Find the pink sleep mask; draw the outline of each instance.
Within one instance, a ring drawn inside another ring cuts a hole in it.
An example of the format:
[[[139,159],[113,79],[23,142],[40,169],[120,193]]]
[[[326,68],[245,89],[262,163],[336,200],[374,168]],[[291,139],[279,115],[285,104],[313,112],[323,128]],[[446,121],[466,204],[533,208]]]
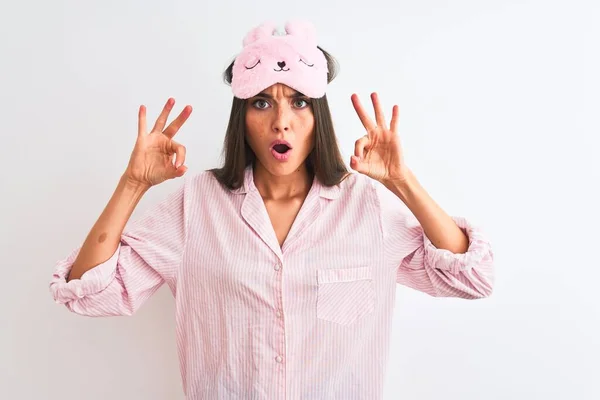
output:
[[[304,21],[289,21],[285,26],[286,35],[278,35],[275,24],[271,22],[266,22],[248,32],[243,41],[243,50],[235,59],[232,72],[232,80],[231,84],[234,96],[243,99],[247,99],[258,94],[263,90],[276,83],[282,83],[294,89],[311,98],[320,98],[325,94],[328,72],[326,59],[322,51],[317,48],[316,29],[311,23]]]

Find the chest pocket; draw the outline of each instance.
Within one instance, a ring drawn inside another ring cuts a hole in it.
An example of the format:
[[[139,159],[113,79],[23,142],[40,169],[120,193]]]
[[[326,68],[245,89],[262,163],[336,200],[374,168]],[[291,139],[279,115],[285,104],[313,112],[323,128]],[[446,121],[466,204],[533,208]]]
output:
[[[364,316],[373,312],[375,303],[375,295],[373,283],[371,265],[362,267],[327,269],[317,269],[317,276],[318,285],[317,292],[317,318],[343,325],[351,325]]]

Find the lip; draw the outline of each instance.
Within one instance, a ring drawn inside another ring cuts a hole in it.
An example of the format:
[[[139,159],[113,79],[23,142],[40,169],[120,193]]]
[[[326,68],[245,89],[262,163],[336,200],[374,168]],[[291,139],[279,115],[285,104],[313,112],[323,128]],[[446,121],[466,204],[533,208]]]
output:
[[[289,160],[291,156],[292,150],[288,150],[286,153],[282,154],[279,153],[273,149],[272,148],[271,153],[275,159],[281,162],[284,162]]]
[[[290,143],[285,140],[279,139],[277,139],[270,144],[270,148],[268,149],[272,150],[275,145],[280,144],[284,144],[288,146],[290,150],[293,149],[293,148]]]

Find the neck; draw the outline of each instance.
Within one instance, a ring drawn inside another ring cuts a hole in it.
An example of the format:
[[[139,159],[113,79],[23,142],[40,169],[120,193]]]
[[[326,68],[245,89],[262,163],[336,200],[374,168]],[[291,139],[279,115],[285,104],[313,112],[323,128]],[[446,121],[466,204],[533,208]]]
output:
[[[312,185],[313,177],[308,171],[303,163],[298,169],[287,175],[280,176],[272,174],[257,161],[253,173],[254,183],[262,197],[266,200],[278,201],[280,200],[284,201],[299,197],[306,197]]]

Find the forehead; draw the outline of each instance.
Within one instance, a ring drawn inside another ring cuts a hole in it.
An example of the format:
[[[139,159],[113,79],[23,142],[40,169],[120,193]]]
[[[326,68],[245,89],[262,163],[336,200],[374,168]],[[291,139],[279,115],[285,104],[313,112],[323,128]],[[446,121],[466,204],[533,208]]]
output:
[[[269,94],[273,97],[292,97],[303,96],[303,94],[292,88],[284,84],[280,83],[276,83],[272,85],[261,91],[261,93]]]

